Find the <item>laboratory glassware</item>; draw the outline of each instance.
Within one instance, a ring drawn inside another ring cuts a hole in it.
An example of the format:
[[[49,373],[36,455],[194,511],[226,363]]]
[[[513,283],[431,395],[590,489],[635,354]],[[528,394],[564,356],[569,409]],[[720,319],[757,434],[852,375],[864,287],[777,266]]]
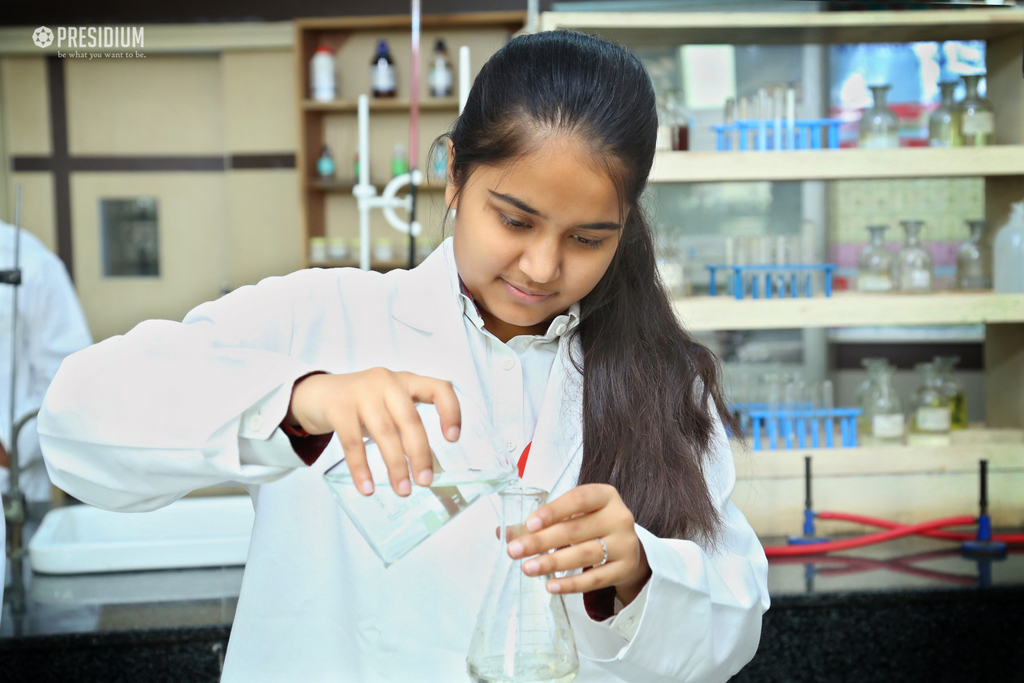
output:
[[[383,98],[396,96],[396,77],[394,64],[386,40],[380,39],[377,43],[375,56],[371,61],[371,85],[373,97]]]
[[[528,517],[546,502],[547,492],[538,488],[510,487],[500,492],[502,519],[500,530],[501,546],[485,598],[478,615],[467,659],[467,669],[472,683],[567,683],[575,679],[579,664],[573,633],[561,594],[548,593],[545,585],[551,576],[527,576],[523,571],[523,559],[513,560],[508,556],[508,542],[529,532],[524,528]]]
[[[323,478],[353,524],[387,567],[402,557],[480,499],[500,490],[518,477],[515,465],[507,458],[507,448],[493,437],[481,410],[476,408],[457,390],[462,418],[460,437],[455,443],[448,442],[441,433],[439,414],[433,405],[424,403],[416,406],[425,430],[433,459],[434,478],[431,486],[423,487],[413,483],[410,495],[401,498],[391,487],[387,469],[378,445],[372,439],[365,442],[366,459],[375,487],[373,496],[364,496],[357,489],[344,458],[325,472]]]
[[[869,86],[873,94],[874,102],[872,106],[863,112],[859,125],[859,147],[872,149],[895,148],[899,147],[899,120],[897,116],[886,104],[886,95],[891,86],[887,84],[883,85]]]
[[[684,103],[683,92],[676,90],[666,92],[665,106],[667,123],[670,127],[671,133],[670,141],[672,151],[689,151],[689,118]]]
[[[310,79],[311,99],[318,101],[333,101],[336,97],[336,85],[334,53],[327,46],[321,46],[315,52],[310,61]]]
[[[967,220],[970,231],[970,237],[960,248],[957,255],[956,268],[956,288],[968,290],[992,289],[992,252],[991,247],[983,242],[983,233],[986,221],[980,220]]]
[[[865,392],[862,403],[865,431],[876,443],[902,443],[904,436],[905,418],[901,401],[892,384],[892,378],[895,368],[886,363],[872,366],[869,371],[871,375],[871,387]]]
[[[311,237],[309,240],[309,261],[312,263],[322,263],[327,261],[328,255],[327,239],[324,237]]]
[[[939,105],[932,113],[929,118],[929,136],[928,140],[929,146],[938,147],[960,146],[960,136],[957,104],[954,98],[954,93],[958,83],[954,81],[945,81],[938,84],[941,92],[941,100]]]
[[[960,360],[960,356],[935,356],[933,360],[939,379],[939,383],[942,390],[949,398],[950,402],[951,424],[951,429],[966,429],[968,425],[967,410],[967,398],[966,393],[961,384],[954,378],[953,371]]]
[[[911,430],[916,433],[931,434],[948,434],[951,427],[951,406],[949,397],[942,388],[938,370],[934,363],[919,363],[914,367],[922,375],[922,384],[914,393],[911,406],[912,410]]]
[[[443,39],[439,38],[435,41],[429,79],[430,96],[439,98],[452,96],[453,88],[453,73],[446,45]]]
[[[334,178],[336,169],[334,160],[331,151],[325,143],[322,147],[322,152],[317,161],[316,167],[318,176],[325,179],[329,179]]]
[[[392,176],[393,178],[408,172],[409,167],[404,147],[401,143],[395,143],[393,148],[392,163]]]
[[[864,368],[867,374],[866,378],[858,387],[855,394],[856,405],[863,410],[859,419],[859,427],[866,433],[870,433],[870,426],[867,422],[867,410],[870,391],[874,390],[877,379],[875,369],[888,366],[888,360],[884,358],[869,357],[861,359],[861,364]]]
[[[1019,293],[1024,292],[1024,201],[1013,203],[1008,221],[999,231],[994,242],[994,288],[997,293]]]
[[[931,292],[933,287],[933,259],[929,250],[922,245],[920,237],[923,221],[915,220],[905,220],[900,222],[905,232],[905,243],[896,256],[894,268],[894,277],[896,290],[907,293],[924,293]]]
[[[990,103],[979,95],[978,90],[979,81],[985,74],[963,76],[966,92],[965,97],[958,104],[957,110],[960,128],[960,135],[963,146],[983,146],[993,144],[994,122],[994,111]]]
[[[893,269],[894,255],[886,246],[884,235],[889,226],[883,225],[874,225],[867,228],[870,233],[870,240],[861,253],[858,260],[857,290],[865,292],[886,292],[893,290]]]

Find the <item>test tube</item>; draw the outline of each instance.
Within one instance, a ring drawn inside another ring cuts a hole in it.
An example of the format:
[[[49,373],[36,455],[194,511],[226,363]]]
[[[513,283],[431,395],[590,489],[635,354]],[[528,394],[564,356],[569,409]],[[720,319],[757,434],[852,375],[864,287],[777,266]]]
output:
[[[750,114],[750,102],[746,96],[739,98],[737,109],[738,120],[744,124],[748,122]],[[738,131],[739,145],[739,149],[744,151],[748,149],[749,145],[748,130],[741,124]]]
[[[795,149],[795,88],[793,84],[789,84],[786,91],[786,121],[787,143],[787,148],[791,150]]]
[[[773,151],[781,151],[783,148],[782,122],[783,116],[783,102],[784,92],[781,86],[776,86],[773,90],[773,112],[774,116],[773,133]]]
[[[767,89],[761,86],[758,90],[758,150],[763,151],[767,150],[767,129],[766,122],[771,115],[770,108],[771,103]]]
[[[735,115],[736,101],[734,97],[729,97],[726,101],[724,112],[724,117],[723,122],[725,126],[729,126],[735,124]],[[726,129],[724,137],[725,139],[724,147],[727,151],[732,149],[733,135],[732,131]]]

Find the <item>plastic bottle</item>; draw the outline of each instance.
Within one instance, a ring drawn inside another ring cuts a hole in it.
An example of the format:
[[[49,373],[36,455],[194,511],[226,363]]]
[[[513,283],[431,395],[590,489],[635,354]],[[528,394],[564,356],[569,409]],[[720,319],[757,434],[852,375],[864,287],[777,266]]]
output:
[[[336,97],[335,56],[328,47],[321,46],[315,52],[310,62],[310,86],[312,99],[318,101],[333,101]]]
[[[396,93],[396,77],[394,65],[386,40],[380,39],[377,44],[376,54],[371,62],[371,83],[373,96],[378,98],[395,97]]]
[[[409,168],[408,163],[403,145],[400,143],[395,143],[393,150],[392,163],[392,177],[396,177],[408,172]]]
[[[429,79],[430,96],[435,97],[451,97],[453,90],[453,76],[446,45],[443,39],[438,38],[435,43]]]
[[[997,293],[1024,293],[1024,201],[1013,204],[1008,222],[999,231],[994,242],[994,288]]]

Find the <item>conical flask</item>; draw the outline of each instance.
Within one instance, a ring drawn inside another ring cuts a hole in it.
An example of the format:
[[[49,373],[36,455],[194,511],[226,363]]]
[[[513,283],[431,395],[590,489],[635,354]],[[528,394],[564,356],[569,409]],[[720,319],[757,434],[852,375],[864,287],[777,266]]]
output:
[[[546,503],[547,492],[536,488],[509,487],[500,492],[502,507],[501,550],[490,580],[489,588],[478,616],[467,662],[468,672],[473,683],[567,683],[575,678],[579,665],[574,639],[562,596],[546,591],[546,583],[550,576],[528,576],[523,573],[522,560],[512,560],[507,553],[508,542],[526,533],[525,523],[529,515]]]

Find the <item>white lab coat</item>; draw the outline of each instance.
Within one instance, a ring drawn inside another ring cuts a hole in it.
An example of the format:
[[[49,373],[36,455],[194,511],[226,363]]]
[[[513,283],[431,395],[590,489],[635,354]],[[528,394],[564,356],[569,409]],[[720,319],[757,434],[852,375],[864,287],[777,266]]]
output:
[[[44,453],[53,481],[76,497],[109,510],[149,510],[171,502],[194,488],[232,480],[248,485],[257,506],[252,541],[223,675],[223,681],[464,681],[465,660],[476,617],[499,546],[494,531],[499,522],[495,506],[480,502],[386,571],[331,496],[320,475],[343,456],[336,438],[313,467],[302,466],[277,426],[285,415],[294,379],[314,370],[346,373],[377,366],[448,379],[482,406],[487,390],[474,375],[450,273],[454,264],[449,240],[418,268],[384,275],[348,269],[302,271],[247,287],[193,310],[182,323],[147,321],[125,336],[109,339],[67,359],[47,396],[40,422]],[[586,615],[580,595],[565,598],[582,661],[578,681],[725,681],[753,656],[768,603],[765,554],[742,514],[728,501],[735,480],[732,456],[720,427],[718,456],[707,477],[727,523],[720,550],[710,555],[690,541],[660,539],[637,526],[653,572],[639,626],[631,641]],[[550,490],[552,499],[575,486],[581,458],[580,379],[568,362],[568,344],[559,344],[523,483]]]
[[[78,298],[63,262],[30,233],[22,230],[19,265],[22,271],[22,284],[19,289],[17,342],[18,346],[17,385],[15,389],[15,421],[38,409],[49,384],[65,356],[88,346],[92,341]],[[20,486],[29,502],[50,501],[50,485],[41,455],[35,421],[28,421],[19,435]],[[9,420],[11,375],[11,334],[13,286],[0,284],[0,411],[6,424]],[[14,268],[15,227],[0,221],[0,269]],[[10,424],[0,431],[0,441],[10,451]],[[7,468],[0,468],[0,491],[7,491],[9,474]]]

